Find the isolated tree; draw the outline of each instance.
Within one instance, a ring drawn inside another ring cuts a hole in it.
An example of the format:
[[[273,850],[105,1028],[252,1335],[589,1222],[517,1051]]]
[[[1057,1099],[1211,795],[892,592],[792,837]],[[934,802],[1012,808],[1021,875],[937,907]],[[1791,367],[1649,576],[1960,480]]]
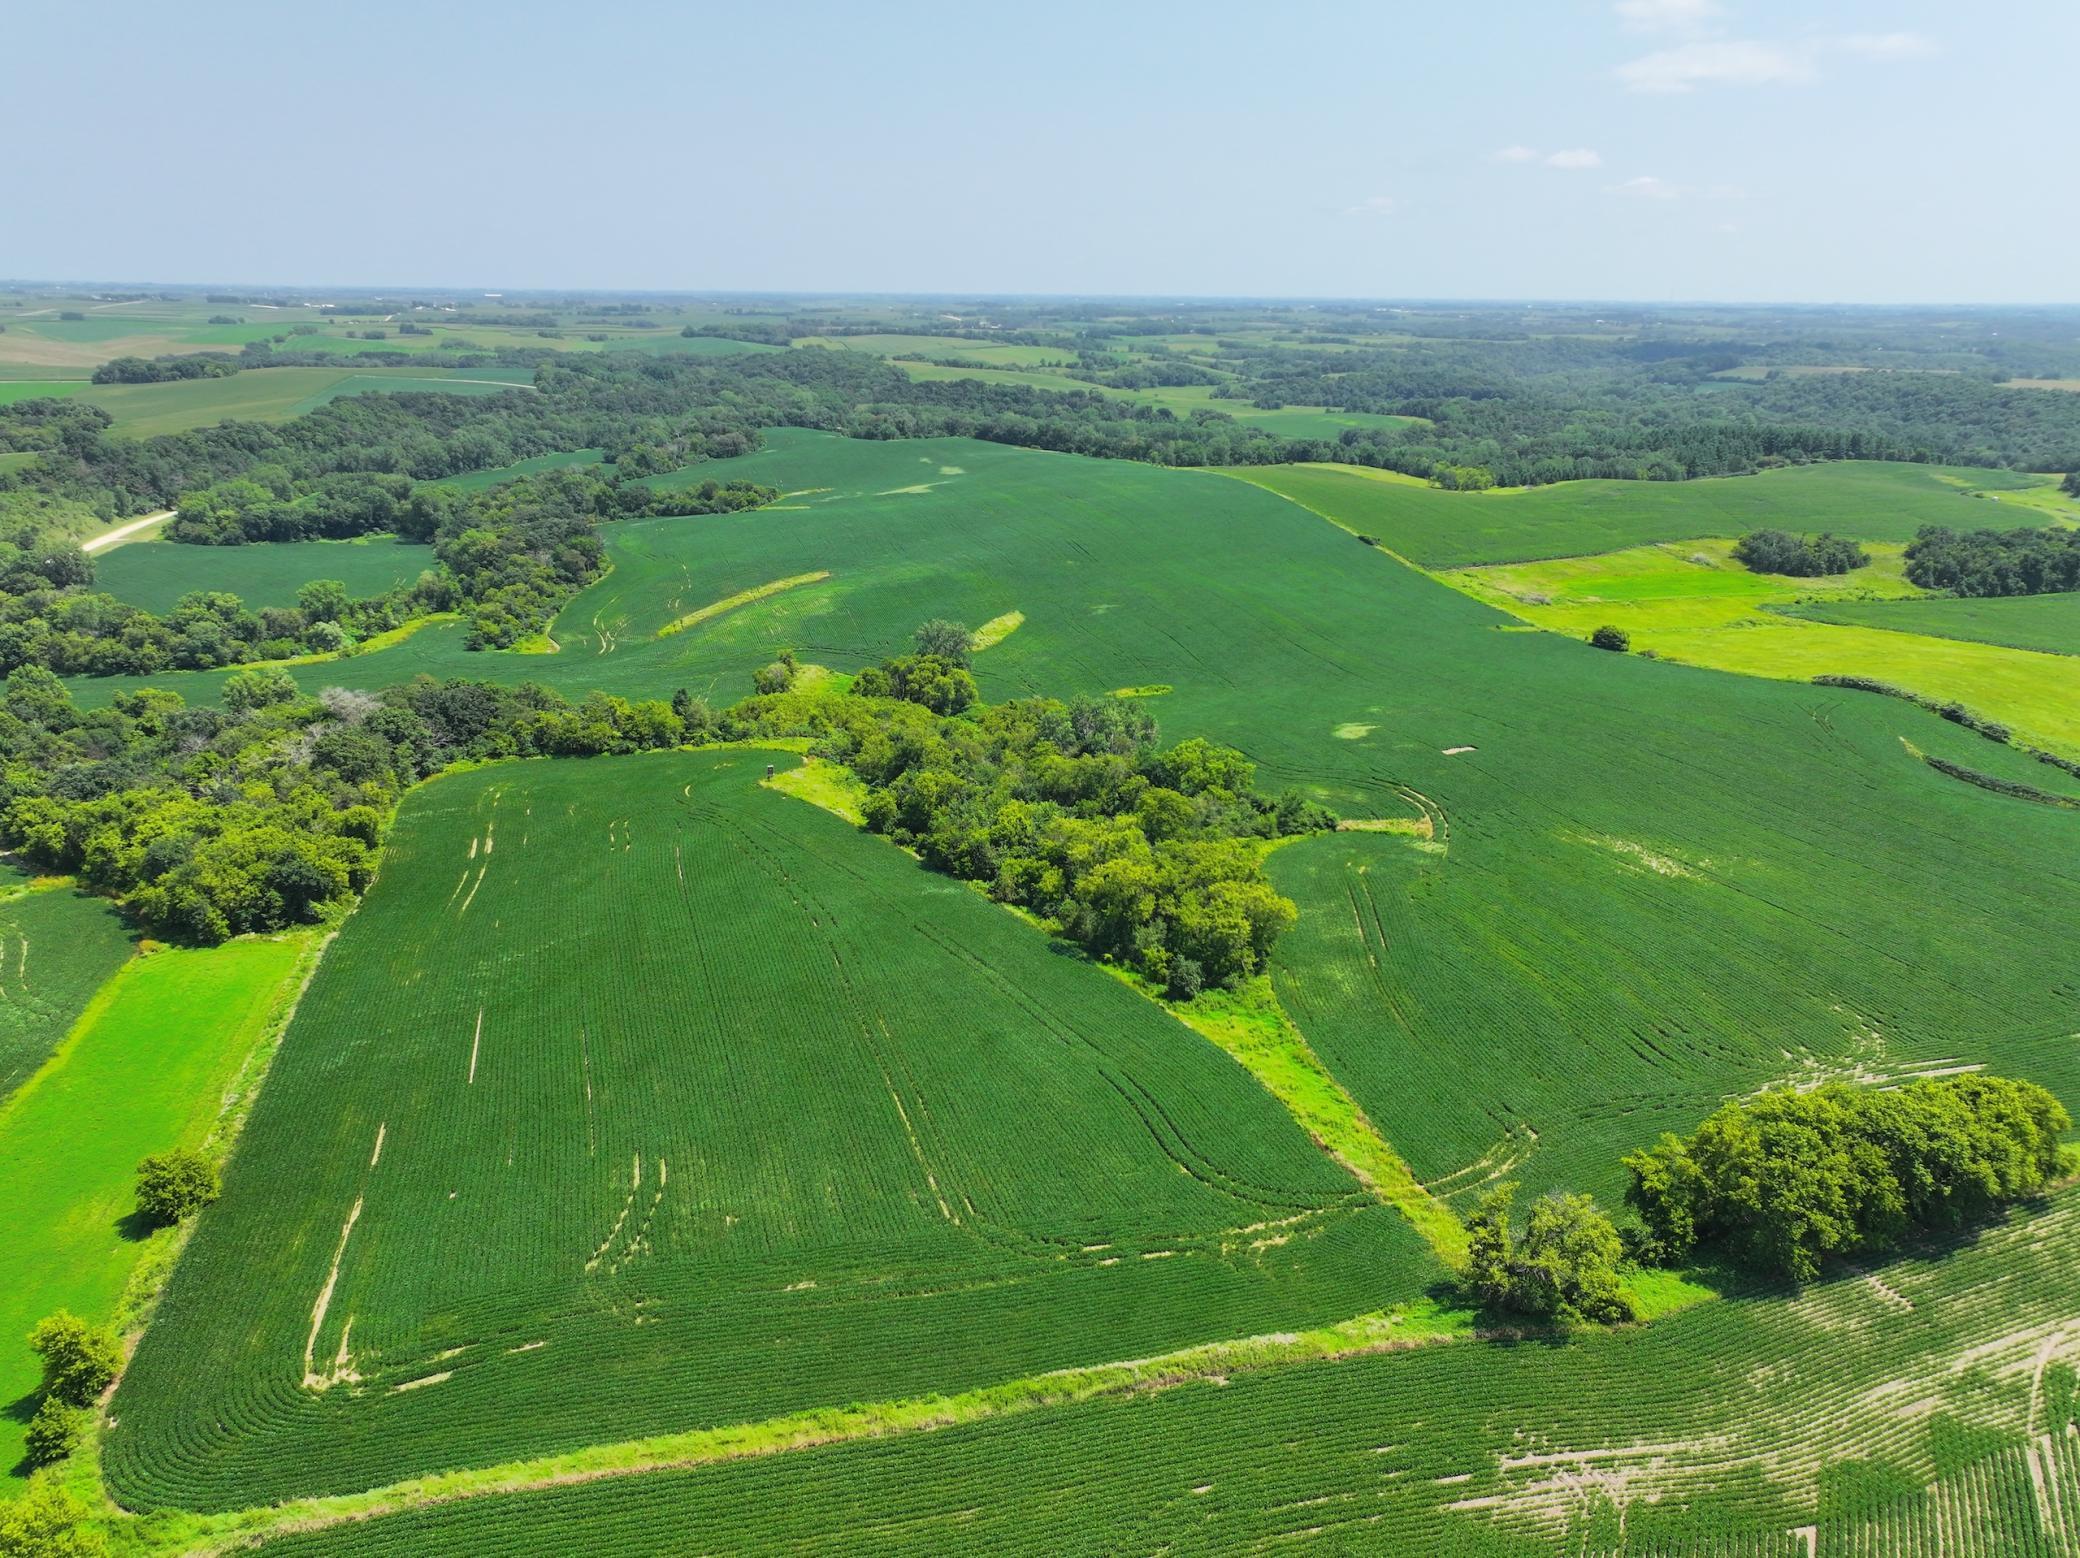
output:
[[[54,1394],[44,1398],[25,1430],[24,1445],[27,1458],[35,1467],[47,1466],[63,1459],[75,1448],[84,1433],[90,1417],[87,1409],[64,1401]]]
[[[1596,648],[1621,653],[1627,652],[1630,647],[1629,633],[1614,625],[1607,624],[1597,627],[1588,640]]]
[[[786,692],[792,687],[795,677],[795,669],[784,660],[778,660],[754,671],[753,678],[755,691],[761,695],[772,695]]]
[[[121,1347],[114,1336],[61,1309],[41,1321],[29,1334],[30,1345],[44,1363],[43,1389],[46,1394],[74,1406],[90,1406],[113,1379],[121,1366]]]
[[[1624,1246],[1613,1224],[1588,1195],[1554,1191],[1534,1202],[1521,1235],[1510,1226],[1515,1186],[1506,1183],[1483,1195],[1466,1222],[1470,1248],[1465,1271],[1467,1285],[1482,1305],[1535,1317],[1616,1322],[1634,1318],[1634,1310],[1619,1285]]]
[[[218,1166],[200,1153],[186,1148],[167,1152],[142,1159],[137,1168],[137,1206],[139,1213],[154,1223],[171,1224],[180,1221],[214,1201],[221,1190]]]
[[[965,667],[971,663],[973,635],[965,625],[944,619],[934,618],[919,626],[914,634],[917,655],[933,657],[953,665]]]
[[[309,623],[335,622],[348,610],[350,599],[346,585],[338,580],[321,579],[307,582],[297,591],[297,606]]]
[[[276,668],[255,667],[234,672],[223,684],[221,694],[225,707],[238,714],[295,700],[299,693],[297,684],[287,671]]]

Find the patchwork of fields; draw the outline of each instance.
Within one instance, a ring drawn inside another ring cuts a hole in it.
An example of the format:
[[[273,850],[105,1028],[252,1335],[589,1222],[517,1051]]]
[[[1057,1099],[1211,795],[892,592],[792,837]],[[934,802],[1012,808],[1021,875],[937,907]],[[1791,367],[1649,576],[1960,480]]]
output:
[[[64,887],[41,888],[0,888],[0,1101],[39,1067],[107,979],[132,954],[132,938],[112,904]]]
[[[280,1537],[270,1553],[471,1552],[511,1542],[619,1551],[1256,1549],[1295,1538],[1405,1552],[1884,1553],[1943,1532],[1949,1552],[2057,1552],[2080,1539],[2080,1441],[2070,1437],[2080,1210],[2070,1191],[1940,1260],[1932,1250],[1787,1297],[1753,1293],[1571,1344],[1472,1342],[1262,1369],[1206,1363],[1045,1411],[1018,1404],[1039,1375],[1423,1309],[1444,1269],[1399,1214],[1368,1196],[1242,1068],[1170,1016],[1000,909],[759,778],[784,752],[725,751],[504,766],[435,781],[406,801],[375,887],[320,967],[230,1171],[119,1391],[103,1464],[126,1506],[221,1513],[229,1532],[250,1506],[825,1410],[869,1437],[847,1406],[969,1393],[985,1407],[939,1432],[553,1487]],[[2037,492],[2033,478],[1919,467],[1826,466],[1733,481],[1455,495],[1352,470],[1173,472],[956,440],[867,443],[779,430],[760,453],[657,481],[760,480],[784,494],[767,510],[613,525],[609,573],[559,614],[550,654],[467,653],[455,625],[296,674],[304,686],[383,687],[422,672],[729,703],[782,647],[842,673],[881,659],[930,616],[1003,625],[975,662],[985,698],[1138,692],[1172,739],[1199,734],[1244,748],[1268,790],[1294,786],[1384,830],[1315,835],[1271,855],[1271,879],[1300,906],[1270,984],[1310,1047],[1432,1193],[1456,1209],[1501,1178],[1617,1196],[1621,1153],[1775,1081],[1888,1080],[1986,1066],[2080,1098],[2079,812],[1988,793],[1918,761],[1919,752],[2080,800],[2080,783],[1901,701],[1593,651],[1574,634],[1619,609],[1676,631],[1859,637],[1896,667],[1915,644],[2062,664],[2059,656],[1848,624],[1908,612],[1961,626],[2030,604],[2028,635],[2065,631],[2039,603],[1842,599],[1777,614],[1794,593],[1728,565],[1722,536],[1770,523],[1885,542],[1843,590],[1905,595],[1897,547],[1921,522],[1987,523],[1978,491]],[[220,551],[139,544],[103,562],[129,591],[232,587],[257,602],[351,553],[424,555],[385,544]],[[82,704],[149,682],[210,699],[221,674],[76,681]]]

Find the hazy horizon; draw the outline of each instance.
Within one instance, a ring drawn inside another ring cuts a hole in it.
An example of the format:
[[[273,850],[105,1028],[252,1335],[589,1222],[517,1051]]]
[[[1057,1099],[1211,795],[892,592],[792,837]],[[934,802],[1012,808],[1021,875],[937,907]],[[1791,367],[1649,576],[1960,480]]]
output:
[[[1540,8],[1489,0],[1432,13],[1303,0],[1272,19],[1237,5],[1057,6],[1042,31],[1015,15],[917,0],[868,12],[816,0],[772,7],[607,4],[582,18],[532,0],[429,27],[426,9],[373,0],[343,38],[330,16],[228,0],[199,15],[117,0],[84,47],[76,11],[29,0],[10,19],[23,70],[0,108],[0,133],[22,151],[0,174],[0,272],[64,278],[150,272],[182,286],[225,277],[319,277],[315,287],[434,287],[397,276],[469,276],[482,289],[722,294],[2048,306],[2071,299],[2080,217],[2046,180],[2067,131],[2056,87],[2016,79],[2016,60],[2069,58],[2080,44],[2080,8],[2022,0],[1968,20],[1931,0],[1577,0]],[[113,109],[109,81],[155,85]]]

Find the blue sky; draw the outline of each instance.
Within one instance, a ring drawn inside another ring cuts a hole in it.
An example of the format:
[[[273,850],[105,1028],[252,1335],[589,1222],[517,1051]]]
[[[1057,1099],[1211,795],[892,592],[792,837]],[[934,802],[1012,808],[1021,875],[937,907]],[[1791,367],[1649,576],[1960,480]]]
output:
[[[2080,6],[2069,1],[1457,0],[1452,3],[929,3],[597,4],[371,0],[350,8],[201,1],[91,7],[12,0],[5,29],[9,85],[0,104],[0,276],[381,285],[1403,297],[2075,302],[2080,240],[2069,69],[2080,52]]]

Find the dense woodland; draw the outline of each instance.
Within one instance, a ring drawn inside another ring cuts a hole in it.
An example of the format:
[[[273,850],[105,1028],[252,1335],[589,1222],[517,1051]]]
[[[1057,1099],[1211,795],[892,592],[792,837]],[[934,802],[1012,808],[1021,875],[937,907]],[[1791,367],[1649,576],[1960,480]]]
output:
[[[1867,553],[1855,541],[1825,533],[1808,538],[1779,530],[1767,529],[1747,533],[1735,544],[1734,557],[1752,571],[1795,577],[1815,577],[1841,575],[1868,564]]]
[[[1924,588],[1946,590],[1967,597],[1998,597],[2080,590],[2080,531],[2024,527],[2004,532],[1985,529],[1961,533],[1942,527],[1923,527],[1905,551],[1908,580]]]

